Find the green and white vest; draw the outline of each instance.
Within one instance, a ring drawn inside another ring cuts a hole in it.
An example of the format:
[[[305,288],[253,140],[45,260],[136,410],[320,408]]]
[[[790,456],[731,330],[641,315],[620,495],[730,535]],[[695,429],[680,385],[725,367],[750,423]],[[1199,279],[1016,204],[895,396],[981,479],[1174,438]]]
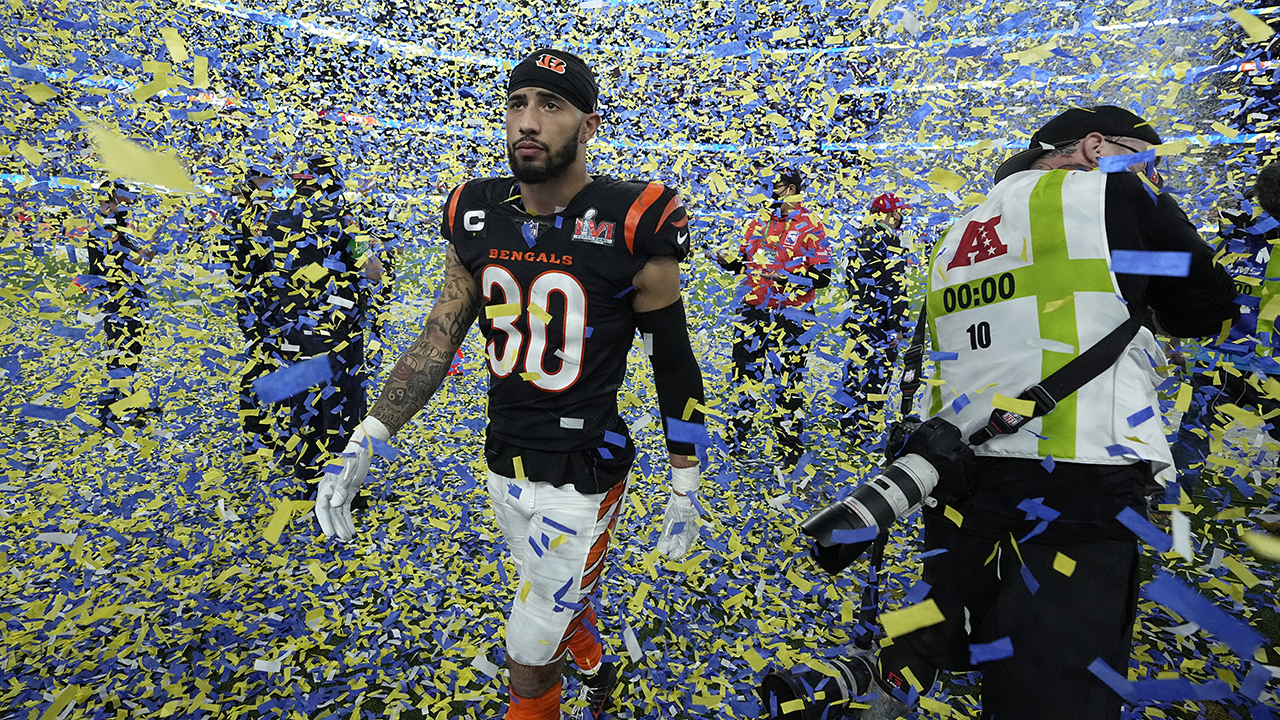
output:
[[[932,412],[957,425],[966,436],[987,424],[995,394],[1015,398],[1104,337],[1129,316],[1111,267],[1104,212],[1106,176],[1095,171],[1021,171],[995,186],[985,202],[957,221],[934,248],[929,268],[927,301],[933,350],[955,356],[939,355],[937,378],[945,382],[932,390]],[[1034,420],[1014,435],[997,436],[975,449],[977,455],[1056,460],[1093,464],[1131,464],[1140,458],[1151,461],[1156,473],[1172,463],[1155,390],[1161,379],[1151,361],[1163,357],[1153,335],[1143,327],[1116,364],[1060,403],[1052,413]]]

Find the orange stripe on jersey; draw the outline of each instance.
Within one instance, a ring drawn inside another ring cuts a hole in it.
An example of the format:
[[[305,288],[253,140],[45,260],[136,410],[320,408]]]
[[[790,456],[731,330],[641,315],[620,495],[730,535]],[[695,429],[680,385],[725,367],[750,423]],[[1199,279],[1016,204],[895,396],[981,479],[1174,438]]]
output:
[[[663,213],[658,222],[655,232],[660,231],[662,226],[676,209],[683,207],[683,204],[679,195],[675,195],[663,211]]]
[[[624,227],[624,236],[628,251],[634,253],[634,238],[639,222],[646,211],[657,201],[663,190],[663,184],[655,182],[650,182],[645,189],[633,203],[627,214]]]
[[[459,199],[464,187],[468,183],[464,182],[455,189],[449,205],[447,216],[450,233],[452,236],[456,211]]]

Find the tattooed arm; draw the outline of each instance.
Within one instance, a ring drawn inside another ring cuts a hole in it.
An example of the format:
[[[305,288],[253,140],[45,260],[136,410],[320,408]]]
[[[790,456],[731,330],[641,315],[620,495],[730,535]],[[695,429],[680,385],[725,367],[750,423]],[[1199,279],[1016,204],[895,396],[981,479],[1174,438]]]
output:
[[[394,435],[429,401],[443,380],[459,347],[477,316],[479,301],[479,292],[473,276],[460,262],[451,244],[446,255],[444,286],[439,293],[420,336],[398,361],[371,412]]]

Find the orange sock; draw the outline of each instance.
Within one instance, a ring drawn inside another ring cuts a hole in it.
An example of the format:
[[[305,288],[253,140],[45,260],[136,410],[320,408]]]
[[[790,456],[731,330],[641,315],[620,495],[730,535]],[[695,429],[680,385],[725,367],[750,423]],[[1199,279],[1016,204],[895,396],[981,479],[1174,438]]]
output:
[[[561,720],[561,683],[558,682],[537,698],[522,698],[511,692],[511,701],[504,720]]]
[[[588,603],[587,607],[579,616],[572,636],[569,641],[569,647],[575,663],[581,670],[589,672],[597,668],[602,660],[602,646],[597,638],[598,634],[596,630],[597,618],[593,607]]]

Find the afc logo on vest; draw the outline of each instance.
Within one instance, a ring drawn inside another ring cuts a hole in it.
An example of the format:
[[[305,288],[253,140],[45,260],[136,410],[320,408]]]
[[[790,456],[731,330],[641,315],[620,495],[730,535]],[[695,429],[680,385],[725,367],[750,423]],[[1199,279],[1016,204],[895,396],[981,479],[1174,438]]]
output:
[[[966,228],[953,258],[947,265],[947,270],[964,267],[996,257],[1004,255],[1009,251],[1007,245],[1001,241],[995,229],[1001,219],[1000,215],[985,221],[971,221]]]

